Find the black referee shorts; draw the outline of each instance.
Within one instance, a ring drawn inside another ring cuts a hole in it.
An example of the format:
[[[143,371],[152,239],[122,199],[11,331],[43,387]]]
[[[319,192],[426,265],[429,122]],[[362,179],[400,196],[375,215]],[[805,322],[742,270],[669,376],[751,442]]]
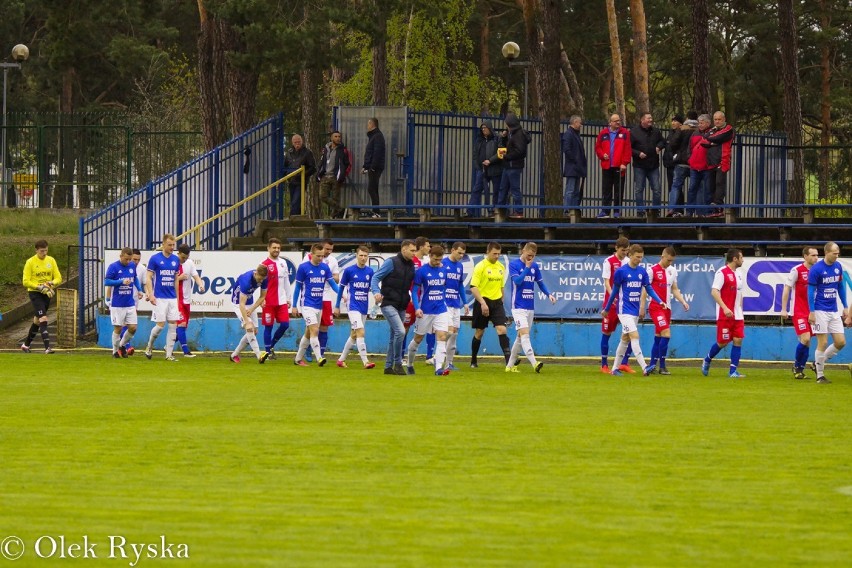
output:
[[[489,322],[495,326],[504,326],[508,323],[502,298],[497,300],[493,300],[484,298],[489,310],[489,316],[483,316],[480,303],[475,301],[474,304],[471,324],[473,329],[487,329]]]
[[[51,298],[46,295],[36,291],[31,291],[29,294],[30,301],[33,306],[36,317],[40,318],[46,316],[50,304]]]

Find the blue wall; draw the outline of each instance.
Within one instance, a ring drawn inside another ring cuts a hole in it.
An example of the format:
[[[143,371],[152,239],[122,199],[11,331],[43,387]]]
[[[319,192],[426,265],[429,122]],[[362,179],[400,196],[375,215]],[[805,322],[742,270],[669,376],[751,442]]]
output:
[[[538,356],[598,357],[600,352],[600,322],[535,322],[532,332],[533,346]],[[760,327],[747,325],[742,358],[769,361],[792,361],[797,340],[791,326]],[[199,318],[191,320],[188,329],[188,340],[193,351],[230,351],[236,346],[242,334],[238,321],[234,318]],[[675,324],[668,354],[670,359],[703,357],[715,340],[715,325]],[[386,353],[388,339],[388,327],[383,320],[367,320],[367,345],[369,353]],[[276,347],[278,351],[296,351],[299,336],[304,332],[303,320],[297,319]],[[332,352],[339,353],[349,332],[348,320],[339,320],[329,331],[329,343]],[[108,316],[98,315],[98,344],[110,348],[112,328]],[[458,345],[461,357],[469,355],[472,332],[469,323],[463,321]],[[484,336],[481,355],[501,354],[495,333],[490,328]],[[137,348],[145,346],[152,324],[147,317],[141,317],[134,344]],[[645,322],[640,328],[643,350],[646,357],[650,356],[654,325]],[[848,348],[833,359],[831,363],[847,363],[852,361],[852,348]],[[161,333],[154,347],[161,349],[165,342],[165,333]],[[615,353],[617,339],[610,338],[610,356]],[[725,359],[728,355],[727,348],[716,359]],[[515,333],[512,329],[509,336],[514,340]],[[815,338],[812,342],[812,357],[815,344]]]

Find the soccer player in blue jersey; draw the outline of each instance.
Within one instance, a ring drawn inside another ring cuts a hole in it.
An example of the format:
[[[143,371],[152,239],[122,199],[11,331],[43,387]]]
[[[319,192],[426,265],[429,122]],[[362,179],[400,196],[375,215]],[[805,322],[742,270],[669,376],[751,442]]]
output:
[[[555,296],[549,292],[543,280],[540,266],[535,260],[537,253],[537,245],[533,242],[527,242],[523,248],[520,257],[510,262],[509,267],[510,277],[512,281],[512,315],[517,331],[517,335],[505,371],[510,372],[519,372],[516,363],[522,350],[533,367],[536,373],[540,373],[544,364],[536,359],[529,335],[534,318],[535,298],[535,286],[537,285],[548,298],[553,305],[556,301]]]
[[[270,354],[266,351],[261,352],[257,339],[258,324],[257,311],[264,303],[268,286],[268,269],[264,264],[260,264],[256,269],[245,272],[238,277],[232,291],[232,298],[233,308],[245,332],[236,348],[230,356],[230,360],[235,363],[240,363],[240,353],[246,345],[250,346],[260,364],[265,363]],[[259,298],[252,303],[254,292],[260,288]]]
[[[447,376],[451,370],[443,368],[446,356],[446,343],[449,326],[447,307],[445,299],[446,275],[443,265],[444,248],[440,245],[431,246],[429,257],[429,263],[418,269],[415,274],[411,296],[414,304],[416,320],[414,336],[408,347],[408,374],[414,374],[413,362],[420,343],[427,333],[435,333],[436,337],[435,362],[435,376]]]
[[[138,321],[136,307],[137,296],[142,297],[140,284],[136,272],[136,266],[132,261],[132,249],[126,247],[121,250],[119,260],[111,264],[107,269],[105,276],[104,285],[111,288],[110,301],[110,318],[113,326],[112,343],[112,354],[114,358],[127,358],[126,344],[131,340],[136,331]],[[123,326],[127,331],[122,337],[121,333]]]
[[[358,351],[365,369],[371,369],[375,367],[375,363],[369,362],[365,339],[365,322],[369,309],[369,302],[370,286],[374,270],[367,265],[369,258],[369,249],[362,244],[357,247],[356,258],[356,264],[348,266],[343,272],[339,284],[339,289],[336,298],[334,314],[339,316],[341,303],[345,289],[349,294],[348,311],[351,330],[336,365],[343,368],[347,367],[346,360],[353,345],[357,345]]]
[[[339,293],[339,288],[333,277],[331,268],[323,262],[325,252],[323,244],[317,243],[312,246],[309,260],[299,266],[296,273],[296,282],[293,294],[292,316],[299,317],[299,302],[300,293],[304,290],[302,313],[306,328],[294,360],[295,365],[304,366],[308,365],[304,360],[305,353],[310,345],[319,367],[325,366],[327,360],[322,356],[319,338],[320,321],[323,308],[323,292],[328,282],[335,294]]]
[[[603,308],[602,315],[605,319],[616,298],[618,302],[618,315],[622,330],[621,340],[617,349],[615,360],[619,361],[627,351],[628,345],[632,346],[634,356],[641,367],[645,376],[650,375],[655,369],[654,365],[646,365],[639,340],[638,323],[639,310],[642,299],[642,289],[655,301],[659,303],[662,309],[669,310],[668,304],[662,301],[652,287],[646,270],[640,266],[644,256],[644,250],[641,245],[633,244],[628,248],[628,263],[622,266],[615,272],[613,284],[613,291]],[[615,368],[611,371],[611,375],[623,375],[621,370]]]
[[[817,383],[826,384],[831,382],[825,376],[824,370],[826,362],[835,356],[846,345],[842,315],[848,325],[852,324],[852,315],[847,308],[846,289],[843,280],[843,269],[838,260],[841,248],[834,242],[827,242],[824,248],[824,258],[813,265],[808,275],[808,301],[810,310],[809,321],[817,338],[815,360]],[[827,347],[829,333],[832,337],[833,343]],[[842,311],[838,307],[838,298],[842,306]]]
[[[446,283],[445,296],[448,314],[448,331],[446,347],[446,368],[452,371],[457,370],[453,363],[453,359],[456,353],[458,332],[460,327],[462,309],[468,316],[469,310],[467,303],[467,299],[464,288],[464,273],[462,261],[466,252],[466,245],[462,242],[455,242],[452,246],[450,253],[442,262],[445,272]]]
[[[150,361],[154,342],[168,321],[168,330],[165,348],[166,360],[171,361],[177,361],[173,356],[173,350],[176,339],[177,322],[180,318],[178,306],[176,279],[180,269],[180,260],[174,252],[176,244],[175,235],[167,234],[163,236],[162,251],[152,256],[149,260],[147,267],[147,278],[145,284],[148,300],[153,305],[152,319],[155,323],[149,337],[145,355]]]

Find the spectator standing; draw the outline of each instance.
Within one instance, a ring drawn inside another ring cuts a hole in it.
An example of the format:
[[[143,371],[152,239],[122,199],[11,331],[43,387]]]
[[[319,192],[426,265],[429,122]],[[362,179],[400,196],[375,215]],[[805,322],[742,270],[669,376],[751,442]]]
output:
[[[716,111],[713,116],[713,122],[714,126],[707,137],[704,143],[707,147],[708,164],[713,168],[710,174],[706,194],[709,199],[708,203],[711,207],[710,217],[722,217],[724,214],[721,206],[725,203],[727,184],[727,174],[731,166],[731,149],[735,134],[733,127],[726,123],[726,116],[722,111]]]
[[[487,167],[497,160],[501,160],[504,168],[501,178],[498,200],[499,206],[509,206],[509,193],[512,197],[512,206],[509,211],[509,216],[513,218],[522,218],[521,199],[521,179],[526,160],[528,146],[531,141],[531,136],[522,128],[519,120],[515,114],[510,112],[506,114],[505,122],[507,133],[507,140],[505,153],[499,151],[482,164]]]
[[[603,198],[602,209],[597,218],[619,217],[622,200],[626,169],[631,160],[631,153],[630,134],[629,130],[623,127],[621,118],[617,113],[610,116],[609,125],[600,132],[596,140],[595,151],[602,167],[602,192]],[[614,211],[610,208],[615,205]]]
[[[665,147],[665,141],[660,130],[653,123],[652,113],[642,113],[639,124],[630,131],[630,137],[634,175],[634,195],[639,217],[646,216],[644,197],[646,183],[651,186],[652,196],[652,205],[659,207],[661,202],[660,154]]]
[[[291,142],[292,146],[285,152],[284,164],[286,173],[290,173],[304,166],[305,170],[305,188],[306,194],[305,199],[307,208],[308,195],[307,195],[309,183],[316,173],[317,169],[315,158],[312,151],[304,145],[303,138],[298,134],[294,134],[291,138]],[[302,215],[301,176],[290,179],[288,183],[290,196],[290,217]]]
[[[344,212],[340,200],[342,187],[346,181],[347,175],[351,167],[350,161],[345,147],[342,142],[342,134],[338,131],[332,131],[330,142],[323,147],[320,163],[318,164],[317,179],[320,184],[320,201],[328,206],[328,217],[333,218],[342,218]]]
[[[669,193],[668,201],[669,207],[666,217],[683,216],[683,210],[678,207],[683,205],[684,201],[683,188],[690,171],[688,163],[689,151],[689,141],[694,130],[697,125],[697,120],[691,119],[684,120],[683,116],[678,114],[673,117],[671,124],[672,128],[666,142],[666,148],[663,154],[663,163],[667,170]],[[696,126],[691,126],[689,122],[694,122]]]
[[[484,216],[485,214],[479,206],[484,202],[493,206],[497,204],[499,187],[503,171],[503,162],[500,160],[484,165],[489,158],[497,154],[498,147],[505,147],[506,141],[497,135],[493,130],[491,122],[483,119],[474,143],[473,159],[474,167],[474,179],[467,211],[468,217]]]
[[[578,115],[573,115],[569,121],[569,128],[561,136],[561,148],[563,156],[563,177],[566,177],[563,203],[566,211],[570,208],[581,206],[582,190],[587,174],[587,159],[580,133],[582,126],[582,118]]]
[[[701,114],[698,119],[698,128],[693,132],[689,142],[689,157],[688,162],[690,169],[690,178],[687,205],[692,206],[703,205],[707,203],[706,194],[709,175],[709,171],[714,168],[708,163],[707,151],[709,147],[705,145],[706,137],[710,134],[711,120],[709,114]],[[687,216],[697,216],[705,214],[705,210],[698,208],[693,208],[687,211]]]
[[[386,145],[384,136],[379,127],[379,123],[377,118],[373,117],[368,119],[367,128],[368,141],[365,151],[362,173],[368,174],[368,193],[373,207],[372,218],[380,218],[379,212],[375,208],[380,204],[379,191],[379,180],[386,164]]]

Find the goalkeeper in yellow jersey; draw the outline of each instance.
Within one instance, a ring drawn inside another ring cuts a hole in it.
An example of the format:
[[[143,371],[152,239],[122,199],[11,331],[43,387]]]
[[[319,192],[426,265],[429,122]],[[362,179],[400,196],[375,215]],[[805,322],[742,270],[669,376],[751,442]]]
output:
[[[35,312],[32,324],[25,340],[21,347],[22,351],[29,353],[31,343],[37,333],[41,334],[44,344],[45,354],[52,354],[49,338],[47,312],[57,286],[63,281],[57,264],[54,258],[48,255],[48,244],[46,240],[40,240],[35,243],[36,254],[26,261],[23,272],[23,285],[27,290]]]

